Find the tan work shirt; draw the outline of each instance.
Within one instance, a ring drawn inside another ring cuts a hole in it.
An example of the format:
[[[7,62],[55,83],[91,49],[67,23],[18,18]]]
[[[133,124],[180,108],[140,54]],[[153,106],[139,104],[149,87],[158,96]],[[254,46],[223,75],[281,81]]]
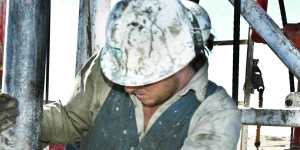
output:
[[[237,141],[238,141],[241,122],[240,121],[240,113],[233,101],[222,87],[218,87],[214,93],[205,99],[206,90],[206,86],[208,82],[208,78],[207,71],[208,65],[206,64],[199,70],[185,88],[178,92],[167,101],[160,106],[150,119],[146,129],[144,129],[144,121],[143,108],[142,104],[134,95],[130,95],[132,100],[135,105],[135,113],[139,137],[141,140],[157,119],[167,108],[190,90],[194,90],[197,98],[201,103],[193,115],[189,128],[187,137],[182,148],[185,150],[232,150],[236,149]],[[83,68],[77,77],[74,91],[70,99],[66,104],[56,103],[49,104],[44,106],[44,110],[42,124],[42,140],[52,143],[72,143],[81,140],[87,132],[89,128],[93,124],[97,114],[107,97],[111,89],[112,83],[104,79],[101,72],[99,55],[97,55],[92,57],[89,61]]]

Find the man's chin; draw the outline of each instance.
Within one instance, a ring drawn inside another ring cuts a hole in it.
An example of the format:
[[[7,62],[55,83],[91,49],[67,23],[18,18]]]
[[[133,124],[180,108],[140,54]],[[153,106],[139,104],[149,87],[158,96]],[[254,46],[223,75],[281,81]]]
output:
[[[156,108],[160,106],[161,105],[163,104],[161,103],[157,103],[156,101],[150,100],[146,100],[142,101],[140,100],[142,103],[144,107],[152,108]]]
[[[140,100],[142,103],[144,107],[157,107],[157,104],[151,100]]]

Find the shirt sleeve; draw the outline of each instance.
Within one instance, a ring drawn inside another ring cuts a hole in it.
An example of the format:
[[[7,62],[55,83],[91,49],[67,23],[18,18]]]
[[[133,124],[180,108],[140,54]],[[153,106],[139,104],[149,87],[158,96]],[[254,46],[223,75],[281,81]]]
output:
[[[196,111],[192,118],[187,138],[185,140],[182,150],[222,150],[220,149],[229,150],[236,150],[238,140],[241,126],[241,122],[240,118],[241,116],[240,112],[237,108],[233,101],[227,94],[223,88],[219,87],[214,94],[208,97],[199,107]]]
[[[52,103],[43,106],[43,116],[41,126],[41,130],[42,134],[41,139],[43,142],[54,143],[72,143],[80,141],[82,136],[88,131],[89,126],[93,124],[95,118],[97,113],[100,109],[107,96],[110,91],[111,87],[107,81],[102,77],[99,61],[99,55],[93,55],[77,76],[74,89],[70,98],[64,105],[59,102]],[[64,84],[62,83],[56,83],[59,84]]]

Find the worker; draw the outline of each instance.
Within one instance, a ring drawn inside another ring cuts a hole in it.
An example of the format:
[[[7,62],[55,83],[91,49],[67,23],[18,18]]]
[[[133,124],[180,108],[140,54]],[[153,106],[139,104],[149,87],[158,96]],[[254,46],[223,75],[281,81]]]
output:
[[[44,105],[43,112],[41,141],[51,143],[68,143],[81,142],[80,148],[85,150],[124,150],[134,149],[157,150],[175,150],[179,149],[198,150],[235,150],[237,145],[241,123],[240,114],[235,103],[223,88],[208,80],[208,62],[207,57],[211,47],[212,39],[210,19],[206,11],[199,5],[186,0],[153,0],[149,1],[141,0],[122,0],[115,5],[110,14],[106,30],[106,44],[97,55],[92,56],[77,76],[74,91],[69,101],[65,105],[58,102]],[[6,105],[10,103],[17,104],[6,100]],[[15,122],[11,120],[5,122]]]

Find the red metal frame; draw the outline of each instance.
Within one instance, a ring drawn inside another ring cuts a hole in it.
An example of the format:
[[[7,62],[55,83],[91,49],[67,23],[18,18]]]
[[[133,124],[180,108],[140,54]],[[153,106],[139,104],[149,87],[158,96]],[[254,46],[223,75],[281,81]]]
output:
[[[294,43],[295,47],[298,47],[296,48],[300,49],[300,23],[296,23],[298,24],[289,24],[285,25],[283,30],[287,37]]]
[[[48,148],[50,149],[48,150],[64,150],[64,144],[50,144]]]
[[[291,145],[290,150],[299,150],[300,148],[300,128],[298,127],[292,129],[293,133],[291,137]]]
[[[2,80],[3,69],[2,65],[3,67],[3,56],[4,42],[5,24],[6,8],[6,0],[1,0],[0,3],[0,80]]]

